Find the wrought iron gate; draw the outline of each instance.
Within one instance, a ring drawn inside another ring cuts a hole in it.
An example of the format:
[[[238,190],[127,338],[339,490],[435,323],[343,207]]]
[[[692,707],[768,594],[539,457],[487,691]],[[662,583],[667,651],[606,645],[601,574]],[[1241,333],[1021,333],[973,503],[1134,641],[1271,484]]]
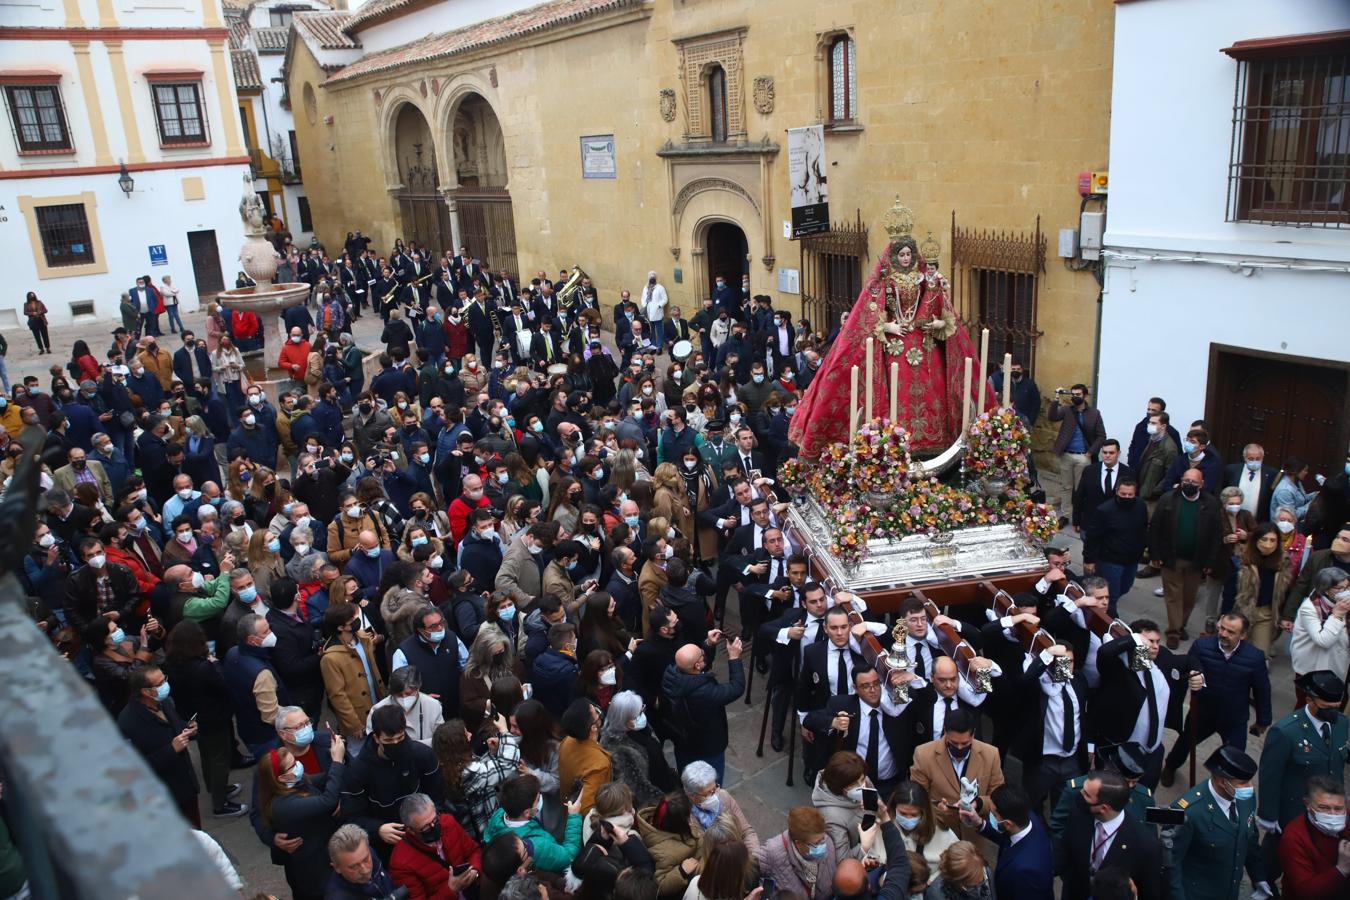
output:
[[[1041,232],[1039,215],[1031,232],[997,231],[958,227],[953,210],[951,236],[951,263],[948,273],[951,284],[953,305],[978,341],[978,331],[985,327],[990,329],[990,358],[995,361],[1008,351],[1029,367],[1033,367],[1036,341],[1043,333],[1037,327],[1039,276],[1045,272],[1046,236]]]
[[[405,161],[402,176],[403,188],[398,194],[402,237],[429,248],[436,254],[446,251],[454,252],[449,210],[444,198],[437,189],[439,179],[434,165],[423,164],[422,144],[414,144],[414,156]]]
[[[513,214],[509,192],[501,189],[479,188],[461,188],[454,193],[460,229],[460,243],[467,246],[471,255],[479,259],[493,271],[504,268],[515,278],[519,273]]]
[[[858,210],[855,223],[834,222],[830,231],[801,239],[802,297],[803,316],[810,320],[813,329],[827,336],[838,323],[840,314],[851,309],[861,292],[864,276],[864,268],[869,259],[866,228]]]

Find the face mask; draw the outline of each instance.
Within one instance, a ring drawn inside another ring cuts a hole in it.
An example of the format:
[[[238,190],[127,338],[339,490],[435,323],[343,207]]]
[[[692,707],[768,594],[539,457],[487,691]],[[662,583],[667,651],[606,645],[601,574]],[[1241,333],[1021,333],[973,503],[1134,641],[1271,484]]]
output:
[[[517,612],[516,607],[514,605],[504,607],[498,610],[498,615],[501,620],[509,622],[513,620]]]
[[[1314,811],[1310,813],[1311,821],[1318,830],[1332,837],[1337,837],[1344,830],[1346,823],[1346,813],[1327,813]]]
[[[415,694],[414,696],[400,697],[396,698],[396,703],[406,711],[411,710],[418,700]]]
[[[1136,502],[1137,498],[1125,498],[1117,497],[1116,502],[1117,506],[1124,510],[1132,509]]]
[[[959,749],[947,743],[947,749],[952,758],[959,760],[966,758],[970,753],[970,745]]]
[[[631,528],[637,528],[640,523],[640,516],[627,516],[624,520],[627,525]]]
[[[251,604],[257,599],[258,593],[256,586],[250,586],[240,590],[238,595],[240,600],[247,604]]]
[[[1086,398],[1080,397],[1072,397],[1071,401],[1074,406],[1080,406],[1084,404]]]
[[[442,568],[443,562],[442,558],[438,555],[428,558],[428,566],[434,570],[438,570]]]
[[[170,686],[167,680],[155,689],[155,698],[157,702],[163,702],[170,696]]]
[[[244,417],[243,421],[246,427],[252,427],[256,425],[256,417],[251,414]]]
[[[307,725],[295,731],[292,737],[293,744],[299,747],[308,747],[313,741],[315,732],[312,725]]]
[[[49,548],[55,544],[55,536],[49,532],[41,537],[38,542],[38,545],[44,548]]]
[[[347,517],[353,519],[360,518],[362,514],[360,506],[353,506],[344,511]]]
[[[742,420],[741,414],[737,412],[738,413],[731,413],[729,416],[729,420],[731,424],[735,425],[739,424]]]
[[[268,541],[266,547],[269,552],[276,553],[280,551],[280,539],[275,538]]]
[[[1253,798],[1255,793],[1255,788],[1249,785],[1245,786],[1234,786],[1234,800],[1248,800]]]
[[[126,637],[125,633],[122,628],[118,628],[112,632],[109,637],[110,641],[114,644],[119,644],[124,641]]]
[[[204,586],[205,580],[203,574],[200,572],[193,572],[192,574],[191,581],[192,587],[199,590]]]
[[[600,684],[608,686],[613,686],[617,684],[616,668],[610,667],[601,671],[599,675],[599,680]]]
[[[293,344],[300,344],[302,341],[302,336],[298,335],[294,335],[289,338]]]
[[[755,384],[759,384],[763,382],[766,377],[762,374],[753,374],[752,379]]]
[[[653,391],[653,387],[649,385],[644,385],[642,388],[642,393],[647,396],[652,395]]]
[[[536,545],[531,545],[528,549],[532,555],[537,555],[543,552],[544,548],[540,545],[534,544]]]
[[[705,811],[715,813],[720,812],[720,797],[715,791],[713,794],[699,801],[698,806]]]
[[[295,553],[300,556],[306,555],[310,549],[310,545],[306,543],[299,543],[294,545]]]
[[[645,712],[640,712],[633,722],[633,730],[642,730],[646,728],[648,723]]]
[[[1256,472],[1260,470],[1263,462],[1259,460],[1247,460],[1244,465],[1249,472]]]
[[[1235,515],[1240,512],[1242,508],[1240,504],[1225,504],[1225,510],[1228,514]]]
[[[1275,523],[1278,530],[1283,534],[1289,534],[1294,530],[1295,524],[1286,520],[1280,520]]]
[[[857,788],[853,788],[846,791],[846,797],[856,803],[861,804],[863,800],[863,788],[859,787]]]
[[[1196,448],[1196,444],[1192,441],[1188,440],[1183,440],[1182,445],[1182,451],[1187,454],[1190,454],[1194,452]]]
[[[920,825],[921,821],[921,817],[896,817],[896,821],[904,831],[912,831]]]
[[[1186,484],[1182,484],[1180,489],[1183,496],[1192,500],[1198,497],[1200,490],[1199,486],[1187,483]]]
[[[988,815],[987,820],[990,828],[996,832],[1001,830],[997,819],[991,811]]]
[[[350,464],[353,460],[355,456],[351,453],[342,453],[339,457],[341,461],[345,464]]]
[[[185,502],[189,501],[193,498],[194,492],[191,488],[178,490],[176,493],[179,499]]]
[[[813,860],[817,860],[821,859],[825,856],[827,849],[827,841],[822,841],[808,847],[804,855],[806,859]]]
[[[277,641],[277,637],[275,632],[269,632],[269,634],[261,641],[259,646],[265,649],[269,649],[275,646]]]
[[[796,406],[790,406],[785,408],[785,412],[787,416],[792,416],[796,410]]]
[[[254,406],[260,406],[263,401],[263,396],[260,394],[250,394],[247,401]]]
[[[1325,722],[1331,723],[1336,721],[1339,715],[1338,709],[1334,707],[1326,707],[1315,710],[1317,718]]]
[[[365,555],[370,558],[378,558],[381,553],[381,547],[375,547],[364,550]]]

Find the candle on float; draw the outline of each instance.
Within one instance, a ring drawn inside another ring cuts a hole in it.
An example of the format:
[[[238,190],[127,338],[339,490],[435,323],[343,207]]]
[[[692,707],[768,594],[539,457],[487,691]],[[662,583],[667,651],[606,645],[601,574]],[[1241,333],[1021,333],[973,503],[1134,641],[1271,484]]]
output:
[[[870,423],[873,416],[873,394],[874,338],[869,336],[866,340],[866,376],[864,388],[866,392],[865,399],[865,422]]]
[[[973,361],[971,357],[967,356],[964,361],[964,372],[962,396],[962,433],[963,437],[969,429],[971,414],[971,392],[972,370]]]
[[[1011,371],[1012,357],[1010,353],[1005,353],[1003,364],[1003,386],[1001,407],[1006,408],[1009,406],[1011,386]]]
[[[859,369],[856,364],[851,367],[850,374],[850,404],[848,413],[849,425],[849,433],[850,449],[856,435],[858,403],[858,391]]]
[[[989,377],[987,368],[989,337],[989,328],[983,328],[981,335],[981,344],[978,377],[977,402],[976,400],[977,409],[983,411],[983,401],[985,386]]]
[[[898,413],[898,397],[899,363],[893,360],[890,365],[890,374],[889,415],[890,421],[893,427],[897,419]]]

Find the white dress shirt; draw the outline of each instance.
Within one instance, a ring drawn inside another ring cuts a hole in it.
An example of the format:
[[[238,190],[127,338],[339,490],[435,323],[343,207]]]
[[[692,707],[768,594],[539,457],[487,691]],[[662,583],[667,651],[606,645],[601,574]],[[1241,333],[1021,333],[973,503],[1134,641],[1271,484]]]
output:
[[[1128,740],[1137,743],[1146,750],[1152,751],[1162,744],[1165,719],[1170,699],[1170,685],[1156,663],[1148,669],[1134,673],[1147,692],[1147,678],[1152,680],[1157,703],[1158,717],[1156,740],[1154,746],[1148,746],[1149,717],[1146,697],[1137,720]]]
[[[889,692],[883,688],[879,705],[876,709],[879,711],[878,722],[879,731],[878,742],[877,777],[885,781],[894,778],[896,774],[896,766],[893,752],[886,739],[882,717],[898,715],[904,710],[890,699]],[[871,712],[875,709],[864,702],[860,701],[860,719],[856,752],[865,759],[871,732]]]
[[[1039,679],[1041,689],[1046,698],[1046,711],[1044,721],[1042,754],[1048,756],[1065,756],[1074,754],[1081,744],[1083,724],[1078,699],[1069,682],[1059,683],[1052,681],[1047,672],[1043,672]],[[1066,702],[1071,706],[1074,722],[1074,740],[1067,754],[1064,748],[1064,725],[1065,711],[1064,706]]]

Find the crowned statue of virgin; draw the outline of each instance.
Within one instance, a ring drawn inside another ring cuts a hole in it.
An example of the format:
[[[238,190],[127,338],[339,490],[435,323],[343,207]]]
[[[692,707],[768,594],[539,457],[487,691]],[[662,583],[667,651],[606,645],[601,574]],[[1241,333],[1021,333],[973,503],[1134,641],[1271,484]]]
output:
[[[963,360],[976,355],[974,345],[949,299],[947,279],[937,273],[937,245],[930,236],[924,243],[927,260],[913,237],[914,214],[897,199],[883,221],[890,240],[792,418],[789,433],[804,459],[814,459],[833,442],[847,442],[850,433],[849,416],[860,412],[852,410],[850,372],[857,365],[861,379],[858,408],[865,409],[870,395],[875,417],[889,417],[892,361],[897,363],[897,421],[911,433],[910,451],[922,458],[942,452],[958,438],[962,421]],[[980,376],[969,396],[976,414],[998,406],[994,392]],[[869,337],[873,355],[870,380],[866,377]]]

